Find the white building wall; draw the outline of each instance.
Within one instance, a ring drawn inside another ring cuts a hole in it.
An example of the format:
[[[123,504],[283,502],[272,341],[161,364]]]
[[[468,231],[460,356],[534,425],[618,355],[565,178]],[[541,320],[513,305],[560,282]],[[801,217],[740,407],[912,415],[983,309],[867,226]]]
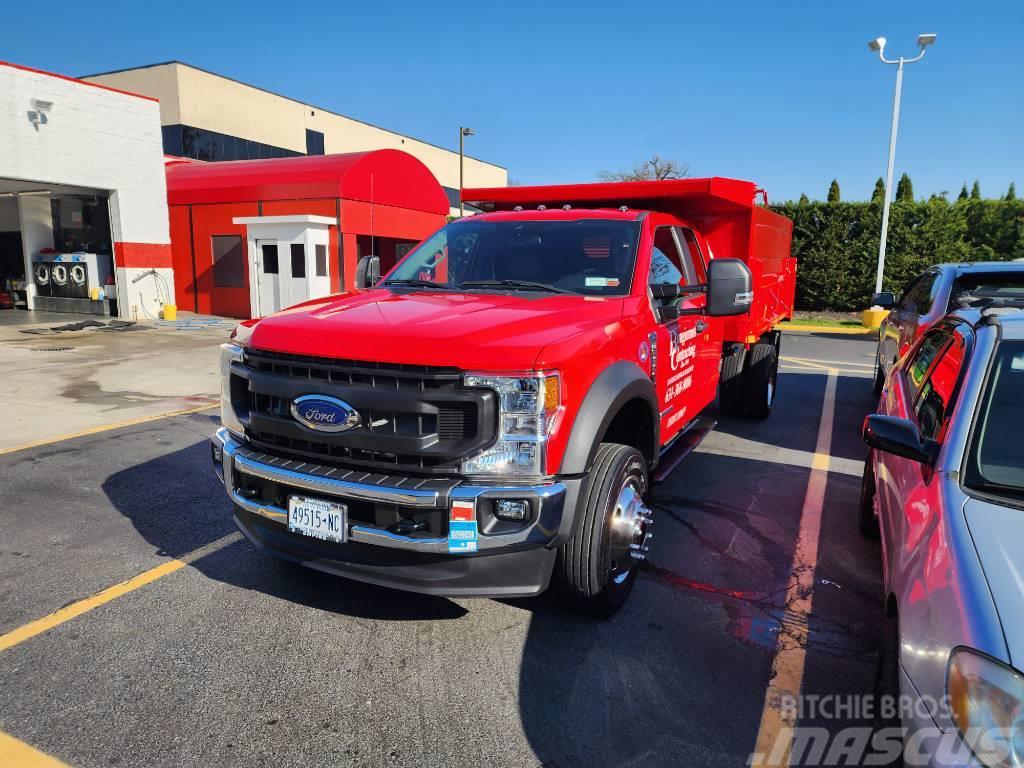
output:
[[[157,317],[166,298],[156,280],[146,278],[133,285],[128,281],[151,268],[158,268],[174,286],[170,265],[170,241],[159,105],[156,101],[63,77],[0,63],[0,178],[109,191],[109,205],[120,315],[128,317]],[[24,197],[19,199],[27,275],[32,254],[42,247],[37,225],[41,223],[44,205],[49,228],[49,199]],[[30,236],[25,236],[27,220],[37,223],[29,225]]]

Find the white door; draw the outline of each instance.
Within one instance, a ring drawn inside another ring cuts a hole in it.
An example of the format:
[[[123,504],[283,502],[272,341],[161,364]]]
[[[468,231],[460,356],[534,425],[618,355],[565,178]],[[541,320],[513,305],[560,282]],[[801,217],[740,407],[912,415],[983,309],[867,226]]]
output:
[[[279,246],[277,240],[255,240],[255,259],[258,305],[255,312],[255,316],[266,316],[278,311],[282,308],[282,300],[281,293],[282,277],[281,270],[289,267],[287,260],[281,260],[279,252]]]

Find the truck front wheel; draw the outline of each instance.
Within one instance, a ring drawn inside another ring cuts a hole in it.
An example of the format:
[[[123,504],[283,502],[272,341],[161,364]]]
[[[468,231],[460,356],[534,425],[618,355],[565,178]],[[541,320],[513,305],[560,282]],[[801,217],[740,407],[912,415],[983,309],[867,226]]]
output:
[[[610,616],[622,607],[633,587],[639,562],[645,557],[651,535],[651,513],[644,502],[648,487],[646,459],[634,447],[603,442],[599,447],[592,470],[581,491],[576,514],[581,516],[574,534],[559,550],[556,571],[563,596],[578,609],[601,616]]]
[[[747,356],[747,362],[744,374],[744,403],[746,416],[757,419],[766,419],[770,415],[775,398],[778,369],[778,346],[770,336],[751,346]]]
[[[719,409],[724,416],[737,417],[744,415],[744,378],[743,374],[747,355],[746,349],[740,344],[734,344],[732,349],[723,354],[719,387]]]

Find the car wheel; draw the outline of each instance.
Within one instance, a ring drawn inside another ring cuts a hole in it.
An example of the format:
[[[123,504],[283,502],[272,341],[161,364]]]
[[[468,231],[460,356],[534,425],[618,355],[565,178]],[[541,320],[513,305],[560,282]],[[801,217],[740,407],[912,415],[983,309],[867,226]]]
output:
[[[747,355],[746,349],[739,344],[735,350],[723,356],[721,373],[719,385],[719,404],[720,412],[724,415],[734,417],[742,416],[744,412],[744,382],[743,373]]]
[[[651,535],[651,512],[644,502],[648,487],[646,459],[634,447],[603,442],[599,447],[593,469],[581,490],[577,510],[579,516],[575,534],[559,549],[556,570],[562,594],[572,605],[585,612],[606,617],[618,611],[626,601],[635,583],[638,565],[645,557]]]
[[[778,366],[778,351],[774,342],[762,340],[752,346],[747,355],[747,362],[743,377],[744,381],[744,409],[747,416],[756,419],[767,419],[771,412],[776,393]]]
[[[877,539],[880,534],[878,518],[875,511],[876,485],[872,454],[869,452],[865,460],[860,493],[859,506],[859,526],[862,533],[869,538]]]
[[[872,764],[888,766],[886,768],[904,768],[902,735],[902,719],[900,713],[901,694],[900,681],[900,644],[898,615],[887,611],[886,619],[876,669],[874,689],[875,696],[874,719],[875,737],[883,733],[888,746],[885,756],[889,761],[880,760]],[[899,755],[892,754],[895,743],[899,744]],[[881,756],[876,755],[876,760]]]

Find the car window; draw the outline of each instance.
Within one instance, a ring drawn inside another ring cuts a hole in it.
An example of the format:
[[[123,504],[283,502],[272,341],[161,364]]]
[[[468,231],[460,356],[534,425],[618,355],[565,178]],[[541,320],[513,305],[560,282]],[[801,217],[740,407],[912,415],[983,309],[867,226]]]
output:
[[[938,273],[928,272],[923,275],[910,286],[901,298],[898,306],[900,310],[920,315],[927,314],[931,309],[939,287]]]
[[[923,386],[928,373],[939,354],[950,341],[951,331],[946,328],[927,333],[912,354],[905,368],[905,376],[908,393],[911,402],[915,402]]]
[[[980,403],[975,430],[968,453],[964,479],[965,486],[1018,501],[1024,499],[1024,464],[1021,460],[1021,437],[1024,433],[1024,398],[1020,397],[1024,389],[1024,341],[1003,341],[997,348]]]
[[[705,282],[705,269],[700,250],[693,232],[687,227],[676,227],[675,229],[682,252],[682,261],[684,277],[688,285],[697,285]]]
[[[952,336],[933,364],[920,389],[920,395],[915,404],[915,408],[919,429],[923,437],[942,441],[943,428],[954,405],[961,373],[964,367],[967,348],[967,341],[964,333],[958,330]]]
[[[671,227],[664,226],[656,229],[652,251],[649,284],[680,284],[683,280],[683,274],[679,254],[672,233]]]
[[[979,300],[993,298],[1024,298],[1024,266],[1018,271],[984,272],[972,272],[960,275],[956,278],[950,297],[949,308],[953,310],[960,302],[969,303],[974,300]]]

